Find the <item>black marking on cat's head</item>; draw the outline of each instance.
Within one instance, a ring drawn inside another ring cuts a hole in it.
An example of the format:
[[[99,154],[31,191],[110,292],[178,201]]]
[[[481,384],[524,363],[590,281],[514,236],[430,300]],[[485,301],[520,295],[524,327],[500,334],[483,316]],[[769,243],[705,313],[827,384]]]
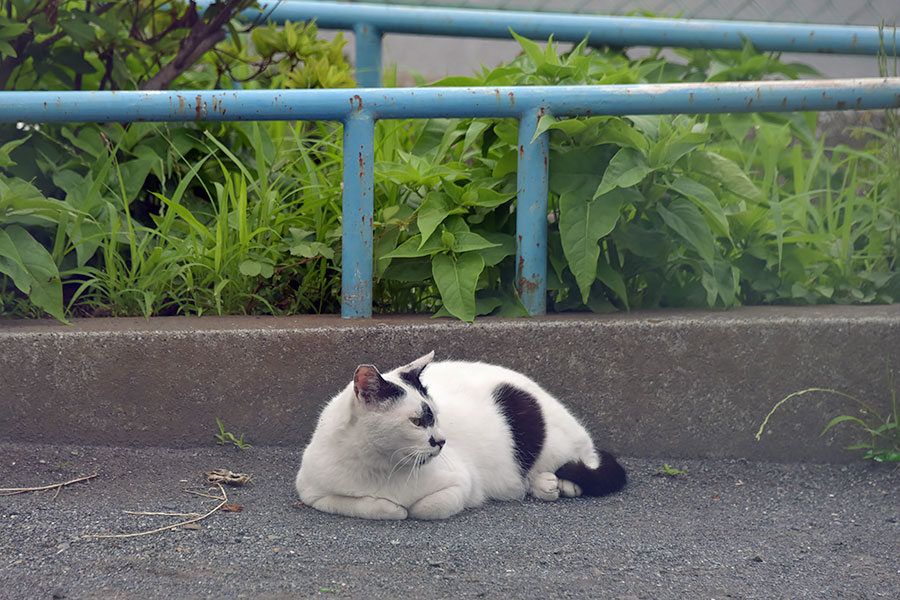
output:
[[[424,397],[428,397],[428,392],[426,387],[422,383],[420,379],[421,372],[425,369],[424,364],[421,368],[408,371],[399,372],[400,379],[409,385]]]
[[[496,404],[508,422],[513,438],[515,456],[522,474],[526,474],[537,459],[543,447],[546,433],[545,421],[538,400],[531,394],[510,384],[502,384],[493,391],[493,398]]]
[[[419,415],[410,418],[410,420],[415,426],[423,428],[429,428],[435,426],[435,417],[431,407],[428,403],[424,402],[421,405],[421,411]]]
[[[435,417],[433,412],[429,404],[422,402],[422,414],[420,418],[422,423],[422,427],[433,427],[435,423]]]
[[[354,390],[356,397],[369,407],[379,406],[390,402],[397,398],[402,397],[404,392],[399,386],[384,379],[374,365],[360,365],[356,370],[354,377]]]

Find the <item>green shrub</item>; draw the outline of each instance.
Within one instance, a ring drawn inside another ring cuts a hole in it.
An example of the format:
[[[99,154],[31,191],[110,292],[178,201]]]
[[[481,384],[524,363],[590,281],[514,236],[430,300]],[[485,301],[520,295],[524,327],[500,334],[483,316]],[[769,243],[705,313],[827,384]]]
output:
[[[890,303],[900,298],[900,279],[895,266],[900,190],[898,122],[889,112],[889,132],[869,131],[869,147],[830,146],[817,136],[815,114],[779,114],[542,118],[538,128],[550,134],[549,309],[606,311],[673,306],[728,307],[743,304]],[[0,222],[0,308],[13,316],[135,315],[338,312],[340,299],[341,127],[337,123],[262,123],[0,126],[7,142],[0,152]],[[517,132],[516,120],[436,119],[376,123],[375,312],[431,312],[471,321],[478,315],[525,315],[515,289],[515,215]],[[621,51],[580,46],[565,54],[518,37],[524,53],[514,61],[471,77],[451,77],[437,85],[571,85],[714,81],[798,76],[811,71],[746,47],[739,51],[683,50],[676,61],[657,53],[631,60]],[[350,85],[349,68],[341,53],[344,40],[320,41],[314,24],[288,24],[232,33],[173,81],[178,86],[215,87],[240,84],[247,88]],[[90,76],[98,84],[106,72],[99,67]]]

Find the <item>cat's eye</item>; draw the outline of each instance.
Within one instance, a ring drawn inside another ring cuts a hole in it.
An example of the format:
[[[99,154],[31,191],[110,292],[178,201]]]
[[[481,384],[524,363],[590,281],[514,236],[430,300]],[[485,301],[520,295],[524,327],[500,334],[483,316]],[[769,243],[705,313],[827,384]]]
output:
[[[410,417],[410,421],[414,426],[418,427],[422,427],[423,425],[423,419],[420,417]]]

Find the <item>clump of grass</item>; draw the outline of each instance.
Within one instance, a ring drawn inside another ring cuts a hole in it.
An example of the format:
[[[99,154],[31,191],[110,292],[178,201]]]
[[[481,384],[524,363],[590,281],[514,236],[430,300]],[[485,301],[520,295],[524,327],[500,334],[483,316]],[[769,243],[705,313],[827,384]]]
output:
[[[674,478],[684,477],[688,474],[685,470],[670,466],[668,463],[664,463],[664,466],[654,473],[654,477],[655,476]]]
[[[891,398],[891,407],[889,412],[883,415],[868,403],[857,397],[837,390],[825,388],[809,388],[792,393],[776,403],[766,416],[755,437],[759,440],[772,415],[783,405],[791,399],[812,393],[823,393],[835,395],[850,401],[859,407],[859,414],[844,414],[834,417],[826,426],[820,435],[824,435],[839,423],[853,423],[870,436],[867,442],[847,446],[846,450],[863,450],[862,458],[882,462],[900,462],[900,426],[897,421],[900,417],[900,408],[894,383],[894,370],[887,366],[887,377]]]
[[[239,438],[234,435],[230,432],[226,432],[223,424],[220,419],[216,418],[216,422],[218,426],[220,433],[214,435],[219,445],[224,445],[231,444],[245,451],[253,446],[247,442],[244,442],[244,433],[241,434]]]

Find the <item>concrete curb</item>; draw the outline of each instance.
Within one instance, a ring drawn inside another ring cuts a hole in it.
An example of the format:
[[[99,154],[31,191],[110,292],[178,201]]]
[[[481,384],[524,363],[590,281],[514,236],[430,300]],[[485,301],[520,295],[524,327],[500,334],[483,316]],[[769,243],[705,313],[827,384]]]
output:
[[[567,403],[583,419],[602,448],[637,457],[716,457],[822,462],[855,460],[857,455],[841,448],[866,438],[848,426],[838,427],[833,435],[817,437],[831,417],[856,411],[856,407],[828,394],[811,394],[785,406],[773,419],[761,443],[753,436],[771,406],[789,393],[809,387],[832,388],[859,396],[882,410],[889,404],[885,359],[900,357],[900,305],[869,307],[742,308],[725,312],[657,311],[610,315],[557,315],[531,319],[483,319],[473,324],[416,317],[395,317],[350,321],[334,316],[113,319],[78,320],[71,327],[45,321],[0,320],[0,437],[6,441],[106,445],[188,447],[212,443],[218,416],[234,434],[244,433],[252,444],[302,445],[312,431],[320,406],[348,381],[358,363],[373,363],[386,370],[434,349],[437,357],[487,360],[525,371]]]

